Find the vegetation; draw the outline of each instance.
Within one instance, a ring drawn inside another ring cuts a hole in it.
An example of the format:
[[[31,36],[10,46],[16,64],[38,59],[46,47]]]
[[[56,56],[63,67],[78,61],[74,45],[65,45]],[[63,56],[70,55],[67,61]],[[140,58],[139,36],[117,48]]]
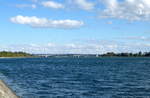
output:
[[[33,55],[28,53],[22,52],[13,52],[5,51],[1,51],[0,53],[0,57],[96,57],[94,56],[99,57],[150,57],[150,52],[145,52],[131,53],[118,53],[110,52],[103,54],[98,54],[100,55],[96,54],[98,55],[92,54],[59,54],[61,55],[57,54],[59,55],[55,54],[51,55],[46,54],[44,55],[45,54],[41,55]]]
[[[1,51],[0,53],[0,57],[32,57],[32,55],[24,52],[11,52],[5,51]]]
[[[150,57],[150,52],[146,52],[142,53],[143,52],[133,53],[119,53],[109,52],[105,54],[100,55],[103,57],[104,56],[109,56],[110,58],[110,56],[123,57]]]
[[[95,57],[93,58],[98,57],[150,57],[150,52],[145,52],[131,53],[121,53],[107,52],[109,53],[101,54],[36,54],[33,56],[42,57],[78,57],[76,58],[82,57],[86,57],[84,58],[89,57]]]

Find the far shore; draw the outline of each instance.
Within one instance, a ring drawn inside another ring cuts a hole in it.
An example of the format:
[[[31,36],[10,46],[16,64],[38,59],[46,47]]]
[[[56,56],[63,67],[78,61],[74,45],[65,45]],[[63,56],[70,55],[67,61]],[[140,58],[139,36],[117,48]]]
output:
[[[28,57],[29,56],[25,57],[0,57],[0,59],[13,59],[17,58],[15,59],[24,58],[150,58],[150,56],[97,56],[99,57],[93,56],[81,56],[77,57],[71,56],[47,56],[49,57],[41,56],[32,56]]]
[[[0,57],[0,59],[7,58],[36,58],[34,57]]]

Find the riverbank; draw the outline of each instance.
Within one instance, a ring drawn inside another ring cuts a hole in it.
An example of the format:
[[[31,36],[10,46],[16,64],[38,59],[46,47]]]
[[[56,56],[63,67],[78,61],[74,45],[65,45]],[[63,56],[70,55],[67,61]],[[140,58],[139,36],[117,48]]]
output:
[[[0,57],[5,58],[9,57],[7,58],[14,57],[33,57],[33,55],[28,53],[22,52],[13,52],[5,51],[1,51],[0,53]]]
[[[31,56],[27,57],[29,56],[25,57],[26,56],[22,57],[7,57],[3,56],[5,57],[0,57],[0,59],[3,58],[1,59],[6,58],[36,58],[38,56]]]

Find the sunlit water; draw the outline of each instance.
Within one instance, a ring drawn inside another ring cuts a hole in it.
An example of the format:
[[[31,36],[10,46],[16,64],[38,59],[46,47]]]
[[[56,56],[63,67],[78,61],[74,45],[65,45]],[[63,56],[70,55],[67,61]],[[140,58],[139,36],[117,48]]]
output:
[[[0,78],[6,81],[7,84],[22,98],[150,98],[150,58],[22,58],[18,59],[12,58],[14,59],[0,59]]]

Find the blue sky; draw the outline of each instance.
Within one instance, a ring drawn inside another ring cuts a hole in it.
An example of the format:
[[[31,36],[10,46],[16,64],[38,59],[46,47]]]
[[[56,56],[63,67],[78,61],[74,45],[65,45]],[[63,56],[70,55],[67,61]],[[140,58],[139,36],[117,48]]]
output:
[[[150,35],[149,37],[150,31],[149,27],[150,23],[150,0],[0,0],[0,10],[2,13],[0,16],[1,21],[0,40],[0,50],[13,51],[23,51],[33,53],[85,53],[89,53],[93,54],[109,52],[111,51],[116,52],[131,52],[146,51],[150,51]]]

